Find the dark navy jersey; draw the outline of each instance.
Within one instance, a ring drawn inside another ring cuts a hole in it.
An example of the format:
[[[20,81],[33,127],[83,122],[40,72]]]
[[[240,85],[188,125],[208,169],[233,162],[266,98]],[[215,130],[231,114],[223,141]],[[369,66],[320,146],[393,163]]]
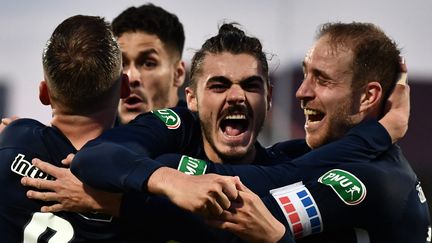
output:
[[[76,155],[71,166],[72,172],[79,178],[91,186],[111,191],[145,191],[148,178],[162,164],[153,159],[157,156],[166,153],[179,153],[194,157],[198,157],[203,154],[200,123],[196,115],[185,108],[176,108],[174,109],[165,109],[140,115],[128,125],[114,128],[107,131],[98,138],[87,143]],[[368,161],[375,158],[378,154],[388,149],[391,144],[391,140],[384,128],[380,127],[376,121],[366,128],[369,133],[362,132],[363,128],[355,129],[346,137],[329,145],[306,154],[303,159],[314,163],[321,160],[330,162],[337,158],[347,161]],[[263,171],[252,170],[256,175],[267,176],[271,174],[277,174],[283,176],[290,176],[294,164],[288,163],[282,163],[281,168],[273,169],[269,167],[272,173],[267,173],[265,167],[259,167]],[[283,153],[299,155],[289,149],[291,142],[276,144],[277,149],[269,152],[273,153]],[[275,187],[281,186],[275,183]],[[94,176],[97,172],[98,176]]]
[[[172,110],[166,109],[149,114],[141,115],[129,125],[119,129],[113,129],[84,147],[76,156],[72,165],[72,169],[79,177],[93,186],[115,191],[126,191],[130,190],[145,191],[145,185],[149,175],[161,165],[152,158],[162,153],[177,152],[193,156],[199,153],[196,148],[200,148],[201,139],[198,119],[188,111],[179,109]],[[376,159],[391,146],[391,140],[383,127],[377,121],[370,121],[362,124],[354,129],[343,138],[306,154],[290,162],[285,160],[280,165],[268,167],[260,166],[228,166],[223,168],[225,174],[240,175],[245,183],[260,195],[265,196],[269,189],[287,185],[297,181],[302,180],[306,183],[312,182],[326,173],[332,173],[329,168],[336,168],[342,163],[346,166],[369,162]],[[321,216],[320,210],[309,191],[300,191],[306,201],[314,203],[305,204],[303,213],[294,214],[290,220],[291,211],[284,213],[292,224],[291,231],[298,237],[320,232],[326,227],[331,227],[331,223],[325,226],[327,218]],[[424,215],[418,219],[423,222],[419,229],[422,233],[416,236],[426,238],[427,230],[422,225],[429,225],[429,218],[424,214],[420,213],[413,216]],[[369,226],[364,234],[364,223],[357,231],[361,241],[362,236],[375,237]],[[276,153],[290,151],[285,142],[277,145]],[[292,207],[294,204],[284,201],[278,201],[278,208]],[[103,167],[102,175],[97,177],[87,171],[92,169],[100,172]],[[356,187],[347,189],[353,196],[361,187],[357,184]],[[329,182],[320,183],[330,183],[323,188],[331,191],[334,186]],[[343,180],[345,174],[341,175],[336,173],[338,180]],[[375,221],[374,215],[369,215],[368,221]],[[426,203],[422,202],[418,208],[426,208]],[[308,219],[310,206],[313,217]],[[298,202],[303,203],[302,198],[298,198]],[[374,200],[381,199],[370,196]],[[359,207],[364,207],[360,202]],[[308,220],[304,225],[303,220]],[[348,225],[349,230],[353,227]]]
[[[132,236],[139,239],[139,235],[144,236],[147,242],[167,242],[171,241],[180,242],[240,242],[241,240],[232,234],[228,232],[216,229],[207,225],[202,217],[186,211],[177,207],[166,198],[155,196],[141,197],[136,193],[128,193],[123,199],[121,213],[121,220],[128,223],[128,225],[134,225],[126,235]],[[255,158],[251,163],[261,165],[265,164],[270,165],[291,159],[286,153],[278,152],[273,148],[269,149],[265,149],[258,142],[255,145],[257,152]],[[177,167],[179,159],[178,155],[165,154],[155,159],[167,165],[172,164],[173,167]],[[291,238],[283,242],[294,242]],[[201,159],[206,159],[205,155],[202,155]],[[293,147],[298,142],[293,142]]]
[[[262,196],[266,205],[272,212],[300,242],[355,242],[359,243],[376,242],[430,242],[430,221],[427,203],[418,179],[398,146],[393,146],[387,151],[368,162],[366,156],[363,161],[355,159],[340,158],[336,157],[332,160],[325,160],[325,150],[332,156],[336,144],[329,144],[320,148],[321,158],[312,159],[315,151],[295,159],[288,163],[291,167],[289,171],[285,164],[268,167],[256,166],[239,166],[205,163],[206,173],[216,173],[224,175],[237,175],[245,185]],[[185,160],[185,156],[173,154],[164,154],[157,159],[171,163],[176,160],[180,164],[190,161],[201,163],[205,162],[191,159]],[[365,123],[350,132],[349,136],[367,127],[366,131],[371,131],[371,123]],[[273,146],[280,149],[284,149],[286,143]],[[180,165],[178,168],[186,173],[190,172]],[[273,196],[265,196],[270,189]],[[278,173],[282,170],[290,173]],[[377,134],[381,133],[376,129]],[[281,186],[285,187],[273,189]]]
[[[28,199],[25,194],[28,189],[20,184],[20,179],[25,176],[50,180],[55,179],[30,164],[33,158],[38,158],[54,165],[62,167],[61,161],[70,153],[75,153],[76,151],[68,139],[56,127],[48,127],[34,120],[26,119],[20,119],[7,126],[5,130],[0,134],[0,196],[0,234],[1,242],[60,242],[121,242],[118,237],[117,226],[112,217],[100,214],[83,214],[63,212],[57,213],[40,213],[40,207],[50,204],[46,202]]]
[[[393,146],[389,150],[370,162],[346,162],[342,159],[336,159],[332,162],[320,161],[316,163],[305,161],[301,157],[291,162],[295,165],[294,174],[286,176],[267,170],[258,170],[259,172],[266,171],[270,175],[257,177],[253,167],[247,166],[235,166],[230,170],[222,169],[224,165],[209,166],[207,172],[229,175],[239,175],[241,180],[251,189],[256,191],[263,190],[263,185],[270,185],[268,189],[277,184],[290,185],[272,191],[272,195],[263,198],[266,205],[278,219],[286,225],[297,238],[302,238],[297,242],[356,242],[360,243],[375,242],[379,243],[384,242],[430,242],[430,221],[427,203],[418,179],[398,146]],[[324,234],[312,235],[323,231]]]

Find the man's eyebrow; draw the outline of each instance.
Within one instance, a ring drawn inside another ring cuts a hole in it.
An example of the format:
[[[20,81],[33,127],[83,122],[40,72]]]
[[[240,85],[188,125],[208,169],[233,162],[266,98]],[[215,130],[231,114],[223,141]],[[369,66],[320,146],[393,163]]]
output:
[[[252,75],[254,76],[250,76],[240,81],[240,83],[245,83],[249,82],[258,81],[264,82],[264,81],[263,77],[262,77],[258,75]]]
[[[219,82],[226,83],[231,82],[233,81],[224,76],[213,76],[207,81],[210,82]],[[260,81],[264,82],[264,80],[261,76],[257,75],[253,75],[245,78],[240,81],[240,83],[243,83],[255,81]]]
[[[153,48],[149,49],[146,50],[142,51],[141,50],[138,54],[138,57],[144,57],[148,56],[152,54],[158,54],[157,50]]]
[[[224,76],[214,76],[210,78],[209,77],[208,82],[217,82],[228,83],[232,82],[231,80]]]
[[[331,79],[330,75],[329,75],[324,71],[320,69],[314,68],[311,69],[312,73],[316,76],[321,76],[325,78],[326,79]],[[306,62],[304,61],[302,61],[302,66],[303,70],[307,68],[308,66]]]

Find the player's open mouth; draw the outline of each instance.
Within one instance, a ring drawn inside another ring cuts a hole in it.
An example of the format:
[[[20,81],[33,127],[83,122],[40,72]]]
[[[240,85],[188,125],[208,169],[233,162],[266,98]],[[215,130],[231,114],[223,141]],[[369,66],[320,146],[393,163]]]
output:
[[[320,122],[325,116],[325,113],[322,112],[317,110],[308,108],[304,108],[304,113],[306,117],[306,123],[308,124],[312,124]]]
[[[139,107],[143,102],[143,101],[140,97],[135,94],[131,94],[129,97],[124,100],[124,103],[127,109],[134,109],[139,108]]]
[[[247,118],[246,114],[240,113],[236,113],[238,114],[229,114],[223,118],[221,122],[220,123],[220,128],[224,135],[231,137],[239,136],[240,135],[247,131],[249,127],[249,122]]]

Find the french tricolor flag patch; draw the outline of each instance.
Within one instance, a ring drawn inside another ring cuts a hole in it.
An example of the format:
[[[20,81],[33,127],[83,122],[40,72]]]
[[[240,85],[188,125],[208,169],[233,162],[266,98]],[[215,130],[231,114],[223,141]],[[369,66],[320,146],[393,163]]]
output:
[[[289,224],[291,231],[296,239],[304,237],[313,234],[322,232],[323,228],[321,216],[318,208],[313,198],[308,189],[304,186],[302,182],[298,182],[287,186],[271,190],[270,192],[276,200],[284,214]]]

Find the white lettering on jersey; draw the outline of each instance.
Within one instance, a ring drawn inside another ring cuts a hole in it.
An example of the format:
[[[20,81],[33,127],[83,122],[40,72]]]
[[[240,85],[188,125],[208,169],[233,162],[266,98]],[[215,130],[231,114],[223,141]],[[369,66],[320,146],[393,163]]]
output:
[[[359,228],[354,228],[356,236],[356,242],[359,243],[370,243],[370,240],[368,232],[366,230]]]
[[[35,212],[31,220],[27,225],[24,231],[24,243],[34,243],[38,242],[39,236],[45,232],[49,228],[53,229],[56,233],[49,239],[48,243],[66,243],[73,239],[74,235],[74,230],[71,224],[66,220],[51,213],[41,213]]]
[[[416,185],[416,189],[418,192],[418,196],[421,203],[425,203],[426,202],[426,198],[423,191],[421,185],[420,187],[420,182]]]
[[[431,226],[429,226],[428,229],[428,235],[426,240],[427,242],[431,242],[432,235],[431,237],[432,234],[431,231]]]
[[[28,161],[24,159],[24,155],[19,153],[15,158],[11,165],[11,171],[22,176],[27,176],[33,178],[38,178],[42,179],[51,180],[54,178],[33,165]]]

